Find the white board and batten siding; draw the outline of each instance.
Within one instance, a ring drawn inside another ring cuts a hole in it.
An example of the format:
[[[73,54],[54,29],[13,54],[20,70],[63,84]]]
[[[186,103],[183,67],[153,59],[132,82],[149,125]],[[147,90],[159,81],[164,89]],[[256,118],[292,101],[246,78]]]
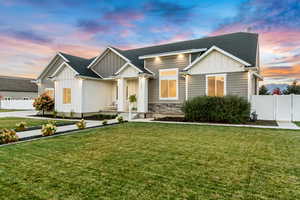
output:
[[[55,84],[55,110],[59,112],[63,112],[70,113],[70,112],[81,113],[82,107],[81,88],[82,90],[82,80],[80,79],[75,78],[76,73],[69,67],[65,66],[61,71],[56,77],[54,82]],[[70,88],[71,90],[71,103],[69,104],[64,104],[63,101],[63,89],[65,88]]]
[[[83,93],[82,98],[82,112],[85,113],[98,112],[108,106],[111,106],[112,104],[115,91],[115,85],[113,81],[101,81],[87,80],[83,80],[82,85],[82,89]]]
[[[256,112],[258,116],[258,119],[263,120],[268,120],[289,121],[300,121],[300,95],[253,95],[251,98],[251,110]]]
[[[101,81],[81,79],[76,77],[76,73],[70,68],[66,66],[61,71],[55,78],[55,110],[59,112],[63,112],[68,113],[72,112],[77,113],[85,113],[98,112],[105,107],[112,104],[113,92],[113,82],[107,81]],[[63,88],[71,88],[71,104],[63,104]]]
[[[189,71],[190,74],[211,74],[229,72],[237,72],[244,71],[243,64],[242,64],[227,56],[215,50],[202,59],[192,67]]]

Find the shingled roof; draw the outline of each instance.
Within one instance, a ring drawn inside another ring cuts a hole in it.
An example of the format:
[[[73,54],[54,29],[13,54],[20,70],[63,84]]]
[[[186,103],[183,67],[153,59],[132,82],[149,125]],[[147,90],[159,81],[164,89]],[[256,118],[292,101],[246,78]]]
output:
[[[252,66],[256,66],[256,56],[258,40],[258,34],[254,33],[239,32],[235,33],[227,34],[218,36],[201,38],[200,39],[190,40],[178,42],[166,44],[147,47],[128,50],[124,50],[116,49],[120,53],[127,58],[136,66],[143,69],[143,60],[138,58],[140,56],[168,52],[186,50],[190,49],[211,48],[212,46],[216,46],[247,62],[251,64]]]
[[[32,79],[15,77],[1,76],[0,77],[0,91],[4,91],[21,92],[37,92],[38,90],[38,88],[36,84],[32,82],[34,80]]]
[[[167,52],[195,49],[207,49],[207,50],[213,46],[216,46],[237,57],[251,64],[251,66],[256,66],[256,56],[258,44],[258,34],[254,33],[238,32],[234,33],[216,36],[184,41],[160,45],[146,47],[134,49],[127,50],[123,50],[113,47],[111,47],[120,54],[128,59],[133,64],[144,72],[149,73],[144,67],[143,59],[139,59],[140,56],[142,56]],[[87,68],[92,61],[97,58],[86,59],[60,52],[64,57],[69,60],[68,64],[77,72],[81,75],[96,78],[101,78],[96,74],[91,69]]]
[[[90,69],[87,68],[87,66],[96,58],[87,59],[71,55],[61,52],[59,53],[64,56],[67,60],[69,60],[68,64],[77,72],[79,73],[79,75],[91,77],[96,78],[100,78],[99,76]]]

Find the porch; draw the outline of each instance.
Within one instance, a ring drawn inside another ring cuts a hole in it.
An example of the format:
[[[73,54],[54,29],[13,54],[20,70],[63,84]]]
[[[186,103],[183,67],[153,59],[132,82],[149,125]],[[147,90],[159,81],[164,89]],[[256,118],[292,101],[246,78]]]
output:
[[[110,113],[118,113],[129,112],[130,108],[133,113],[144,113],[148,112],[148,77],[143,76],[140,76],[136,77],[118,77],[113,81],[112,88],[112,100],[111,104],[104,107],[101,111],[101,112]],[[136,97],[137,101],[131,105],[130,106],[129,98],[133,95],[137,96]]]

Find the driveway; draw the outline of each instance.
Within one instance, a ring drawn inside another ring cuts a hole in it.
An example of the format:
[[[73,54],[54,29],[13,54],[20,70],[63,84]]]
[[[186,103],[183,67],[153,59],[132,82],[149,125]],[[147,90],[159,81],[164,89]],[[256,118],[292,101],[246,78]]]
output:
[[[3,117],[27,117],[29,115],[34,115],[38,112],[34,110],[27,110],[25,111],[21,111],[5,112],[0,112],[0,118]]]

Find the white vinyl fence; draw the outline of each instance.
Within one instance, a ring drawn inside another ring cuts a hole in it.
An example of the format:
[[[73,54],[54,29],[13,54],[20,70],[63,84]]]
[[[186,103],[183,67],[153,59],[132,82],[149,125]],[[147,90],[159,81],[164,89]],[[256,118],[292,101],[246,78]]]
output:
[[[263,120],[269,120],[290,121],[300,121],[300,95],[253,95],[251,98],[251,112],[255,111],[258,115],[258,119]]]
[[[0,109],[13,109],[28,110],[32,110],[34,109],[33,104],[34,100],[0,100]]]

